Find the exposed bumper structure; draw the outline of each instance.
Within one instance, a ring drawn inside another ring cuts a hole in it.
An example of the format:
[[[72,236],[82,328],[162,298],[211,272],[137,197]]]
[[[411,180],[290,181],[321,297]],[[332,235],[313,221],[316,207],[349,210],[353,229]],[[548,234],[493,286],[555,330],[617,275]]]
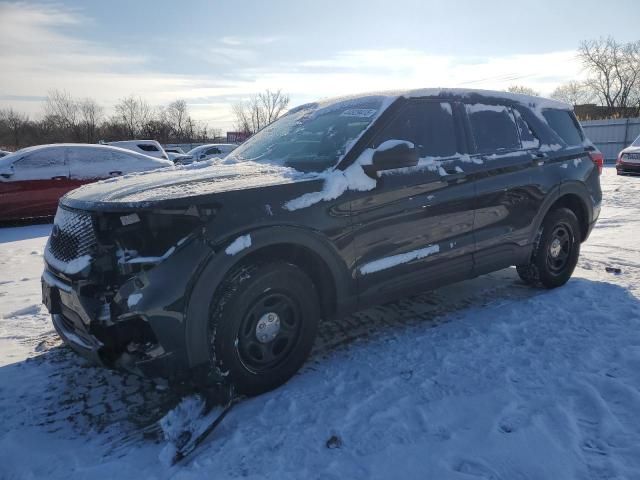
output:
[[[640,163],[620,162],[616,164],[616,169],[619,174],[631,174],[640,175]]]
[[[83,262],[80,269],[70,269],[69,265],[77,264],[76,259],[63,258],[55,244],[56,240],[50,240],[45,257],[45,269],[42,275],[42,300],[52,316],[53,325],[63,341],[79,354],[94,363],[109,367],[122,368],[152,378],[183,379],[191,369],[185,344],[185,314],[191,280],[198,267],[213,253],[206,243],[195,237],[173,248],[167,256],[130,264],[115,256],[112,249],[107,251],[98,242],[87,255],[89,260]],[[70,230],[60,229],[58,241],[78,242],[79,235],[66,235]],[[183,248],[188,243],[190,248]]]
[[[43,301],[52,315],[52,322],[57,332],[64,342],[79,354],[93,363],[109,367],[122,368],[149,377],[175,378],[183,375],[188,367],[181,360],[180,355],[165,350],[154,331],[147,317],[130,312],[118,316],[112,321],[109,303],[98,304],[95,300],[78,294],[79,288],[72,283],[68,283],[47,269],[42,275],[42,285]]]

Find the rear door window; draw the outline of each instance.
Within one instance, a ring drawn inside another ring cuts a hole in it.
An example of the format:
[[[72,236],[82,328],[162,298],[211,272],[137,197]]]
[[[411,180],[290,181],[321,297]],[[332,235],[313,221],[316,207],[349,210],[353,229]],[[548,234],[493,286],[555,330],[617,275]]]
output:
[[[69,147],[67,150],[67,155],[71,177],[76,179],[101,178],[108,176],[109,162],[110,158],[109,154],[110,150],[107,148],[95,147]]]
[[[208,155],[220,154],[222,153],[220,149],[216,147],[215,147],[208,149],[205,154]]]
[[[521,148],[517,126],[514,117],[510,108],[500,105],[474,104],[467,104],[466,108],[470,123],[474,140],[478,153],[491,153],[503,151],[516,150]]]
[[[417,149],[421,158],[432,157],[451,157],[458,151],[454,120],[451,104],[447,102],[436,102],[414,101],[406,106],[399,115],[392,120],[384,129],[381,135],[376,138],[373,148],[388,140],[404,140],[413,143]]]
[[[572,112],[565,110],[547,109],[543,111],[543,115],[549,125],[553,130],[567,145],[574,146],[581,145],[583,141],[582,133]]]

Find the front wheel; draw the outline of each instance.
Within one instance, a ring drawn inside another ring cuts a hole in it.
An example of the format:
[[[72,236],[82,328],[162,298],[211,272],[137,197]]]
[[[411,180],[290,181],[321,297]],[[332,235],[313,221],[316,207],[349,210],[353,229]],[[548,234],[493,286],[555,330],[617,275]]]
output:
[[[254,395],[274,389],[287,381],[302,365],[310,353],[315,338],[320,317],[319,298],[313,282],[303,271],[294,265],[284,262],[274,262],[239,267],[228,276],[212,303],[212,311],[209,326],[209,339],[211,360],[215,368],[232,383],[241,394]]]
[[[547,288],[555,288],[565,284],[573,273],[579,257],[581,238],[579,223],[577,217],[569,208],[558,208],[548,213],[543,222],[539,234],[539,238],[534,250],[529,264],[517,266],[517,271],[522,280],[530,284],[539,284]]]

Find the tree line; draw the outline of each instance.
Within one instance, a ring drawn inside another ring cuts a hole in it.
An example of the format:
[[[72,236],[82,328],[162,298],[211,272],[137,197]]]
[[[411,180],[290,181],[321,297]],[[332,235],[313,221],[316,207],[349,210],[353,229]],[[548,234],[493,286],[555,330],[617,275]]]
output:
[[[66,142],[96,143],[101,140],[110,141],[139,138],[154,139],[164,143],[206,143],[220,136],[220,130],[209,127],[206,123],[194,120],[190,114],[185,100],[176,100],[164,106],[153,107],[141,97],[131,96],[122,99],[115,105],[112,116],[106,116],[104,108],[92,98],[75,98],[66,91],[51,90],[45,101],[42,119],[38,120],[30,119],[27,115],[12,108],[0,109],[0,144],[15,149],[31,145]]]
[[[162,143],[205,143],[220,140],[222,132],[192,118],[185,100],[176,100],[164,106],[153,107],[141,97],[131,96],[122,99],[115,105],[111,116],[106,116],[104,108],[92,98],[75,98],[67,91],[51,90],[45,100],[42,120],[31,120],[27,115],[12,108],[0,109],[0,146],[16,149],[32,145],[66,142],[77,142],[96,143],[101,140],[110,141],[139,138],[156,140]],[[235,130],[248,137],[275,120],[285,113],[289,104],[289,95],[279,90],[267,90],[251,96],[248,100],[235,103],[232,108]]]

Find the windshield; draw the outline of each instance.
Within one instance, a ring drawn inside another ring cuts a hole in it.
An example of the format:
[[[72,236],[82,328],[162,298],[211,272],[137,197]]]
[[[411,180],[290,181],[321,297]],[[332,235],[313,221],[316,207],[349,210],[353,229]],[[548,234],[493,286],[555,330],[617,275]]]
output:
[[[332,103],[316,103],[303,105],[292,110],[278,120],[263,129],[233,151],[226,159],[233,161],[254,161],[288,166],[304,172],[321,171],[337,164],[351,144],[374,120],[383,109],[385,96],[370,96],[336,101]]]
[[[640,136],[638,136],[634,141],[632,144],[632,146],[640,146]]]

